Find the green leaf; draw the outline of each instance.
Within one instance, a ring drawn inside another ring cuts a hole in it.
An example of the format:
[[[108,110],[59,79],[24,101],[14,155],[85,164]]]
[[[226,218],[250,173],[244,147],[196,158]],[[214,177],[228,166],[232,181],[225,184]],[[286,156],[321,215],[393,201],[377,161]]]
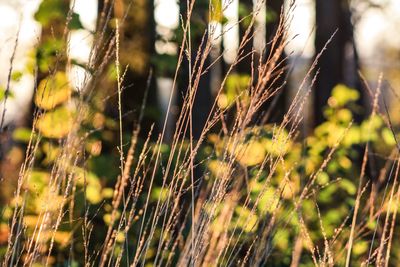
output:
[[[245,18],[241,21],[242,25],[244,25],[242,26],[248,28],[246,27],[250,26],[252,20],[251,11],[252,13],[251,6],[249,8],[249,6],[245,4],[240,1],[239,2],[238,11],[239,17]]]
[[[9,90],[10,91],[6,92],[6,89],[4,87],[0,86],[0,101],[4,100],[6,96],[6,94],[7,92],[7,97],[9,98],[13,98],[14,96],[14,94]]]
[[[176,55],[162,54],[157,54],[151,58],[152,64],[156,66],[156,70],[158,75],[163,76],[169,76],[174,74],[175,69],[177,65],[177,57]],[[115,70],[111,69],[113,71],[109,74],[111,75],[111,80],[116,78]]]
[[[318,200],[322,203],[330,203],[333,199],[335,192],[336,194],[337,189],[337,185],[336,184],[332,184],[328,186],[321,190],[318,196]]]
[[[18,81],[22,78],[23,74],[23,73],[19,71],[16,71],[12,73],[11,78],[13,81]]]
[[[279,14],[273,10],[268,8],[267,9],[266,14],[265,19],[266,17],[266,23],[268,24],[276,22],[279,18]]]
[[[49,165],[55,161],[56,161],[60,153],[61,149],[58,145],[55,145],[50,142],[44,142],[42,146],[42,150],[45,156],[45,157],[42,162],[43,165]]]
[[[66,44],[62,39],[56,38],[51,38],[48,40],[44,40],[37,49],[36,56],[36,61],[39,68],[41,72],[45,73],[50,71],[49,70],[54,66],[57,61],[57,60],[61,60],[57,56],[61,54],[65,49]]]
[[[0,86],[0,101],[2,101],[5,97],[5,89],[4,88]]]
[[[170,194],[169,189],[167,188],[155,187],[157,188],[154,188],[151,194],[151,197],[153,201],[158,201],[159,199],[162,203],[163,202],[167,201],[168,197]]]
[[[242,229],[246,232],[248,233],[254,231],[258,223],[258,219],[255,213],[254,212],[252,213],[248,208],[242,207],[241,208],[240,206],[235,208],[235,213],[237,217],[236,222],[237,226]]]
[[[259,202],[257,207],[260,212],[264,215],[269,212],[273,212],[277,207],[279,203],[279,197],[276,192],[277,191],[272,188],[268,188],[261,193]]]
[[[15,130],[14,131],[12,136],[15,141],[25,142],[25,143],[29,142],[29,141],[31,137],[31,129],[29,128],[18,128]]]
[[[320,185],[325,185],[329,182],[330,178],[329,180],[329,175],[325,172],[320,172],[317,177],[317,183]]]
[[[86,199],[92,204],[96,204],[100,203],[103,199],[102,190],[102,186],[99,179],[96,174],[78,167],[74,167],[71,172],[75,173],[75,178],[77,182],[77,185],[82,186],[87,185],[85,186],[86,192]]]
[[[75,30],[84,29],[84,28],[80,20],[80,15],[76,13],[73,13],[70,22],[69,20],[68,28],[71,30]]]
[[[359,99],[360,95],[358,91],[350,88],[345,85],[341,84],[339,84],[333,88],[332,92],[332,96],[328,101],[329,106],[334,107],[340,107],[345,105],[351,102],[355,101]]]
[[[339,181],[340,187],[345,190],[348,194],[353,195],[355,195],[357,191],[357,189],[355,185],[349,180],[345,179],[343,179]]]
[[[50,179],[50,175],[48,172],[40,171],[32,171],[30,174],[30,176],[28,186],[29,190],[36,193],[41,192],[48,186],[48,183]]]
[[[59,19],[66,19],[66,17],[68,13],[69,8],[67,2],[62,0],[43,0],[34,16],[35,19],[39,22],[45,27],[49,25],[52,20]]]
[[[388,145],[392,146],[396,145],[396,141],[394,136],[393,135],[392,131],[388,128],[384,128],[382,131],[382,135],[384,142]]]
[[[288,250],[289,248],[290,234],[288,230],[284,228],[280,229],[278,229],[274,235],[274,237],[273,241],[276,247],[280,249],[281,250]]]

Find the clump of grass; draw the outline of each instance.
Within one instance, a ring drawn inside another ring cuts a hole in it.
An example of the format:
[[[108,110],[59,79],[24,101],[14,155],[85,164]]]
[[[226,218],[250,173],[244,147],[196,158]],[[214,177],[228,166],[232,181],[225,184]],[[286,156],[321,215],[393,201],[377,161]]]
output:
[[[344,262],[350,267],[354,245],[365,233],[366,222],[358,216],[366,212],[360,208],[371,181],[365,181],[370,145],[366,144],[353,211],[338,224],[332,237],[327,235],[317,198],[319,191],[330,184],[320,186],[317,182],[319,175],[326,170],[352,126],[349,122],[328,148],[324,158],[310,174],[299,176],[294,172],[298,161],[288,166],[288,145],[297,140],[304,107],[318,72],[315,68],[322,51],[317,55],[281,123],[266,128],[253,122],[264,104],[278,94],[282,87],[277,81],[284,75],[283,68],[287,58],[281,58],[288,41],[288,32],[295,3],[291,2],[287,11],[282,10],[276,35],[268,45],[270,54],[258,58],[253,50],[246,54],[245,47],[253,38],[252,28],[263,1],[259,1],[249,16],[250,23],[240,42],[237,56],[224,75],[200,137],[196,141],[193,136],[193,108],[199,88],[199,81],[208,69],[206,60],[213,46],[213,38],[219,37],[214,27],[209,27],[198,48],[191,46],[191,21],[194,5],[193,1],[188,4],[186,19],[183,23],[183,39],[180,47],[172,91],[177,90],[177,81],[184,57],[188,57],[190,74],[187,92],[175,124],[175,130],[167,154],[162,150],[169,117],[167,113],[161,132],[156,134],[151,128],[142,147],[138,146],[144,107],[132,133],[128,151],[124,152],[121,99],[122,83],[125,75],[119,61],[119,22],[108,38],[105,30],[110,18],[110,7],[106,5],[99,19],[99,28],[88,65],[89,69],[95,69],[78,98],[72,130],[60,142],[60,153],[51,168],[47,194],[32,232],[28,233],[24,218],[28,197],[24,186],[29,184],[36,156],[42,137],[36,126],[37,121],[47,113],[41,109],[35,112],[25,159],[21,167],[15,195],[17,199],[11,221],[7,249],[3,262],[3,266],[43,264],[52,265],[56,234],[63,224],[71,224],[75,230],[81,228],[83,255],[76,255],[86,266],[97,265],[102,266],[143,265],[149,261],[155,266],[213,266],[222,265],[259,266],[267,264],[276,249],[276,233],[285,229],[295,238],[291,252],[291,266],[298,266],[306,253],[314,265],[329,266]],[[86,106],[98,90],[97,84],[108,64],[116,64],[119,123],[119,166],[108,166],[120,169],[110,202],[110,216],[107,225],[97,225],[105,235],[101,243],[93,245],[92,241],[99,230],[94,227],[94,218],[88,217],[89,205],[86,201],[87,172],[80,176],[76,168],[85,169],[85,146],[91,133],[81,126],[87,118]],[[385,213],[384,205],[398,207],[400,193],[397,180],[399,167],[397,151],[393,153],[395,160],[389,160],[392,167],[389,176],[394,182],[388,181],[378,209],[372,212],[370,220],[377,220],[365,262],[366,266],[374,261],[377,266],[388,266],[396,222],[396,213],[387,212],[382,226],[379,219]],[[226,81],[237,65],[246,58],[252,58],[251,79],[245,91],[249,98],[244,98],[239,94],[229,107],[218,107],[218,99],[224,90]],[[271,141],[263,157],[250,165],[245,157],[250,157],[263,131],[268,131]],[[78,179],[83,176],[84,213],[75,217],[74,210]],[[318,215],[317,226],[309,224],[304,208],[306,201],[311,202]],[[214,147],[207,157],[200,158],[201,151],[209,141],[211,134],[223,145]],[[380,85],[373,96],[374,103],[370,123],[372,127],[374,117],[379,113],[378,102],[380,91]],[[377,248],[374,244],[378,227],[383,227]],[[310,229],[317,227],[322,238],[318,240]],[[72,237],[69,243],[71,251],[77,241]],[[160,191],[156,199],[151,199],[156,189]],[[173,93],[171,93],[168,109],[170,113]],[[161,173],[161,187],[155,187]],[[292,185],[295,181],[301,184],[296,190]],[[284,172],[281,180],[276,179],[279,172]],[[385,123],[393,130],[389,118]],[[213,163],[216,171],[210,170]]]

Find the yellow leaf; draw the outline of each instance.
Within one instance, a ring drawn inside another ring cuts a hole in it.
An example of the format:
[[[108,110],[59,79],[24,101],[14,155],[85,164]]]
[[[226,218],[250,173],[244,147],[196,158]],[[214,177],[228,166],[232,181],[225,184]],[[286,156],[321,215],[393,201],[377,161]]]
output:
[[[58,105],[66,101],[70,98],[72,91],[70,87],[68,79],[64,72],[57,72],[56,74],[51,76],[44,79],[39,83],[37,91],[35,95],[35,104],[39,107],[47,110],[52,109]]]
[[[63,231],[57,231],[54,235],[54,240],[63,247],[65,247],[69,243],[71,236],[71,232]]]
[[[56,145],[54,145],[49,142],[45,142],[42,146],[42,149],[44,153],[46,156],[44,160],[41,162],[45,165],[48,165],[54,162],[58,157],[60,153],[61,149]]]
[[[103,198],[112,198],[114,194],[114,189],[112,188],[104,188],[101,193]]]
[[[27,215],[23,217],[23,221],[24,225],[30,228],[34,228],[40,225],[40,220],[39,222],[40,217],[35,215]]]
[[[75,174],[75,178],[77,185],[82,186],[86,185],[86,197],[89,202],[93,204],[97,204],[101,202],[103,198],[102,189],[102,187],[98,177],[93,173],[78,167],[74,167],[70,170]]]
[[[228,163],[221,161],[215,160],[211,160],[208,164],[208,168],[215,177],[220,178],[232,172],[232,168],[230,167]]]
[[[233,152],[238,162],[242,164],[244,166],[253,166],[259,164],[264,160],[266,153],[265,147],[264,146],[261,142],[257,141],[250,141],[249,143],[245,144],[241,144],[237,145]]]
[[[369,246],[368,242],[364,241],[360,241],[356,243],[355,243],[353,247],[353,251],[355,255],[360,255],[364,253],[368,250]]]
[[[52,212],[57,211],[62,208],[62,207],[64,203],[64,197],[53,192],[49,192],[46,194],[44,194],[40,196],[35,199],[36,209],[38,211],[47,211]]]
[[[86,188],[86,197],[89,202],[93,204],[97,204],[101,202],[102,198],[101,193],[101,187],[99,187],[89,184]]]
[[[40,117],[37,122],[36,127],[44,137],[51,138],[63,138],[72,130],[73,126],[73,112],[65,107],[60,107],[52,111],[47,113]]]
[[[236,223],[236,224],[246,232],[248,233],[254,231],[258,223],[258,219],[257,216],[248,209],[244,207],[236,207],[235,209],[235,213],[236,213],[238,217]]]

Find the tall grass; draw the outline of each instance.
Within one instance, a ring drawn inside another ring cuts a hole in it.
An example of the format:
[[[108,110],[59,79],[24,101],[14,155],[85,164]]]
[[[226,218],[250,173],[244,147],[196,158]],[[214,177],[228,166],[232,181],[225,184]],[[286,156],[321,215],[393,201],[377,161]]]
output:
[[[86,82],[75,107],[77,111],[72,128],[67,137],[60,141],[61,152],[52,167],[48,185],[49,190],[33,230],[29,235],[24,221],[25,209],[28,204],[26,185],[30,183],[35,158],[42,138],[36,123],[46,112],[36,110],[24,161],[20,169],[15,196],[15,202],[3,266],[31,266],[35,264],[52,265],[58,260],[53,256],[56,234],[62,224],[71,224],[76,231],[68,242],[72,257],[80,258],[86,266],[143,266],[148,262],[153,266],[276,266],[271,262],[276,244],[274,240],[279,229],[286,229],[295,237],[289,250],[293,252],[290,266],[299,266],[304,255],[311,257],[313,264],[318,266],[351,265],[352,250],[359,237],[365,234],[366,221],[362,219],[373,207],[362,207],[371,182],[366,177],[370,145],[365,145],[359,178],[359,183],[353,211],[337,227],[333,236],[328,237],[325,231],[316,197],[321,187],[315,180],[327,167],[351,127],[351,122],[329,148],[324,159],[311,175],[294,176],[294,166],[287,166],[288,144],[299,137],[299,126],[302,122],[305,105],[318,72],[317,63],[322,51],[316,57],[290,105],[281,123],[270,127],[271,141],[268,152],[256,166],[254,173],[242,161],[252,153],[252,144],[261,135],[262,127],[254,123],[264,104],[278,94],[284,84],[277,83],[283,75],[287,58],[281,58],[288,41],[288,31],[296,4],[292,1],[287,10],[282,10],[276,35],[264,50],[272,53],[258,56],[255,51],[245,52],[245,47],[253,38],[252,27],[264,1],[259,1],[249,16],[249,26],[241,40],[236,58],[224,75],[200,137],[196,141],[193,137],[193,109],[199,89],[199,81],[209,69],[205,62],[213,46],[213,39],[220,37],[215,27],[210,26],[204,34],[199,47],[193,47],[191,40],[191,20],[195,1],[190,1],[182,24],[183,32],[168,110],[161,132],[142,133],[141,124],[145,102],[141,108],[141,114],[133,131],[128,149],[124,149],[121,99],[122,83],[125,73],[119,61],[119,25],[125,21],[117,21],[117,26],[110,34],[106,30],[112,15],[110,5],[105,5],[99,19],[98,29],[87,68],[95,70]],[[120,165],[107,167],[120,169],[110,202],[101,203],[111,205],[110,218],[107,224],[94,228],[94,218],[87,215],[91,205],[84,202],[84,215],[73,213],[78,183],[87,184],[87,172],[79,173],[78,168],[86,168],[85,144],[92,133],[81,127],[88,115],[86,108],[91,98],[99,93],[99,82],[108,64],[115,64],[117,72],[117,85],[119,124],[119,141]],[[368,252],[363,257],[365,265],[390,266],[389,261],[395,230],[397,213],[385,212],[385,205],[394,206],[397,212],[400,194],[398,179],[399,165],[397,147],[389,160],[390,172],[382,170],[393,182],[387,182],[383,194],[378,192],[381,203],[371,216],[377,223]],[[227,108],[218,106],[218,99],[223,92],[228,78],[244,58],[252,58],[254,68],[250,67],[251,79],[246,88]],[[175,129],[167,155],[163,147],[172,102],[173,92],[177,90],[178,77],[185,57],[190,61],[188,89],[175,124]],[[323,239],[322,243],[315,243],[316,236],[311,233],[303,206],[304,200],[312,200],[319,217],[319,232]],[[202,148],[208,144],[211,132],[222,146],[215,146],[209,156],[201,158]],[[381,85],[372,93],[373,105],[372,117],[379,115],[388,118],[378,107]],[[74,243],[82,239],[83,255],[72,255]],[[273,195],[263,204],[268,212],[259,216],[260,203],[268,193]],[[158,178],[161,173],[161,191],[156,200],[152,200]],[[106,234],[101,244],[92,244],[99,230]],[[238,219],[235,210],[244,208],[250,212]],[[278,183],[273,179],[282,167],[285,175]],[[291,187],[294,179],[300,179],[301,187],[297,190]],[[249,182],[250,176],[262,186],[254,192],[254,183]],[[149,137],[139,147],[140,134]],[[295,227],[291,224],[294,217],[299,222]],[[389,117],[385,122],[393,130]],[[216,171],[210,172],[213,163]],[[380,235],[374,234],[381,228]],[[214,11],[210,8],[210,18]],[[289,197],[283,197],[289,191]],[[384,217],[383,223],[378,219]]]

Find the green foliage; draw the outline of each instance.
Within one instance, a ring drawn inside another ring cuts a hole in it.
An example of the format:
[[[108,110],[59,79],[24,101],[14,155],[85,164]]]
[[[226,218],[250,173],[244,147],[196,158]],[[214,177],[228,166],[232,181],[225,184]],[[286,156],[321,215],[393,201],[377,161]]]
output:
[[[157,54],[156,56],[152,57],[152,64],[157,67],[156,69],[158,76],[163,76],[170,77],[174,74],[176,66],[177,66],[177,57],[176,55],[162,54]],[[112,73],[111,76],[116,74]]]
[[[279,14],[273,10],[268,8],[267,7],[266,16],[266,23],[268,24],[272,23],[276,23],[279,18]]]
[[[14,140],[26,143],[28,143],[31,137],[32,132],[30,128],[24,128],[20,127],[15,130],[14,129],[13,136],[12,136]]]
[[[35,18],[38,22],[42,24],[43,27],[47,27],[55,21],[66,21],[69,11],[68,1],[58,0],[43,0],[40,5],[39,8],[35,14]],[[74,30],[79,29],[83,29],[83,26],[80,21],[79,15],[75,13],[72,13],[68,26],[69,29]]]
[[[315,128],[313,134],[300,141],[289,139],[286,131],[276,126],[253,127],[245,132],[236,144],[229,143],[229,138],[220,139],[217,135],[212,135],[209,139],[214,146],[216,157],[207,165],[214,179],[222,179],[233,168],[227,164],[225,157],[233,157],[240,167],[234,167],[236,176],[242,167],[247,173],[248,179],[247,183],[253,199],[260,198],[251,204],[256,205],[255,212],[250,214],[248,210],[235,209],[233,224],[247,232],[256,231],[256,223],[262,221],[262,217],[275,215],[280,218],[284,217],[295,211],[293,198],[298,198],[304,187],[304,181],[310,180],[316,174],[315,182],[312,186],[315,196],[315,201],[308,199],[303,200],[301,207],[307,224],[314,226],[308,229],[310,235],[316,243],[324,242],[321,232],[322,226],[327,239],[332,238],[345,220],[354,205],[357,191],[360,166],[360,156],[356,147],[363,147],[368,141],[373,146],[377,145],[381,151],[385,146],[389,152],[396,144],[391,130],[385,126],[382,119],[377,115],[367,119],[359,124],[354,123],[352,109],[359,97],[359,93],[355,90],[338,84],[333,90],[325,111],[326,121]],[[278,228],[274,236],[274,247],[276,255],[285,255],[288,249],[293,247],[296,233],[287,229]],[[282,159],[274,169],[271,165],[265,169],[266,173],[262,174],[257,170],[267,155]],[[367,241],[361,240],[356,243],[354,255],[358,257],[367,251]],[[333,148],[335,151],[323,170],[318,171],[327,159],[327,155]],[[302,227],[298,220],[291,220],[290,225],[296,229]],[[265,178],[272,174],[270,185],[265,187]],[[240,76],[230,78],[236,80],[231,86],[238,86]],[[242,217],[248,218],[248,225],[242,221]],[[290,177],[285,177],[287,170],[291,170]],[[255,236],[249,235],[249,243]],[[233,89],[230,99],[234,99]],[[240,90],[236,90],[236,96],[240,94]],[[253,223],[252,215],[256,218]],[[231,83],[227,83],[228,89]]]
[[[67,107],[63,106],[55,109],[55,110],[46,113],[38,119],[36,127],[42,135],[48,138],[55,138],[59,139],[67,136],[72,129],[74,120],[74,112]]]
[[[342,252],[348,233],[336,236],[341,227],[348,226],[348,219],[354,209],[360,174],[360,149],[368,143],[380,153],[387,155],[397,143],[391,129],[387,128],[383,119],[376,115],[358,124],[352,121],[359,92],[340,84],[335,87],[324,111],[326,121],[315,128],[311,134],[301,139],[293,137],[293,133],[278,125],[264,125],[241,129],[232,136],[228,134],[211,134],[207,136],[208,144],[201,148],[190,168],[187,159],[192,151],[189,141],[183,139],[178,148],[137,139],[135,150],[127,153],[131,132],[122,132],[122,148],[119,143],[119,125],[116,120],[105,115],[103,99],[86,102],[77,111],[77,93],[73,92],[66,73],[65,42],[61,36],[46,36],[35,52],[41,78],[34,99],[37,108],[43,111],[34,123],[38,134],[32,134],[31,129],[21,128],[13,131],[13,138],[24,144],[34,140],[35,156],[28,163],[34,166],[24,172],[23,197],[15,197],[11,203],[12,207],[24,207],[21,222],[25,239],[21,241],[21,247],[27,247],[28,242],[43,249],[42,254],[47,255],[48,246],[53,238],[56,248],[51,257],[56,263],[77,266],[85,265],[86,250],[102,253],[107,226],[115,240],[109,265],[113,265],[123,252],[129,256],[140,252],[149,265],[160,259],[173,258],[170,263],[188,248],[183,242],[193,234],[193,216],[201,208],[205,212],[199,216],[211,222],[209,228],[197,225],[208,236],[217,235],[222,240],[229,240],[227,251],[233,253],[239,247],[247,252],[257,240],[266,246],[257,249],[270,253],[271,266],[289,266],[295,241],[300,237],[307,239],[302,245],[306,251],[301,259],[301,266],[312,266],[310,242],[319,246],[333,239],[332,246],[339,246],[334,251]],[[251,76],[232,74],[227,77],[224,89],[218,100],[218,106],[225,111],[239,103],[248,106],[250,99]],[[61,28],[66,24],[69,7],[65,0],[43,0],[34,17],[45,27]],[[152,59],[159,76],[173,76],[177,62],[176,56],[159,55]],[[358,236],[353,248],[354,265],[360,265],[363,256],[369,248],[368,236]],[[206,13],[194,16],[191,30],[194,38],[198,38],[206,25]],[[221,1],[213,1],[215,9],[208,19],[223,22]],[[132,158],[128,177],[122,177],[121,154]],[[83,29],[78,14],[72,13],[68,25],[69,29]],[[225,184],[225,192],[218,192],[215,199],[207,198],[215,184]],[[111,64],[105,73],[109,80],[115,82],[117,69]],[[11,207],[4,207],[3,223],[12,219]],[[242,18],[249,14],[248,6],[239,3],[239,13]],[[366,230],[373,230],[378,224],[372,219],[365,223]],[[277,19],[277,13],[267,11],[267,24]],[[58,220],[61,215],[61,222],[56,231],[45,227]],[[136,251],[130,247],[141,243],[148,247],[146,251]],[[192,194],[206,201],[192,207]],[[159,245],[166,240],[177,249],[172,251]],[[155,234],[150,243],[137,233]],[[12,81],[21,80],[22,72],[13,72]],[[384,212],[397,212],[394,206],[386,206]],[[89,231],[90,241],[82,240],[84,231]],[[172,218],[168,218],[170,209],[179,209]],[[171,229],[163,228],[167,220],[172,220]],[[0,100],[4,99],[5,90],[0,88]],[[155,108],[145,111],[156,117]],[[252,17],[247,17],[242,23],[247,26]],[[159,216],[160,221],[153,224],[153,216]],[[43,232],[37,236],[38,226],[43,226]],[[222,264],[231,265],[237,264],[222,260]],[[59,65],[59,71],[53,72],[54,65]],[[208,0],[198,4],[208,7]],[[77,142],[67,143],[73,136]],[[174,181],[168,189],[169,177]],[[172,177],[164,176],[168,169]],[[117,203],[116,195],[120,196],[121,203]],[[169,157],[174,149],[180,150]],[[77,121],[79,114],[85,118]],[[303,237],[305,227],[308,237]]]
[[[65,49],[65,45],[64,41],[60,39],[55,39],[53,38],[49,40],[43,40],[40,45],[37,49],[36,55],[36,59],[39,70],[44,73],[48,73],[51,69],[56,64],[57,60],[57,56],[61,54],[64,50]]]
[[[35,14],[35,20],[42,24],[45,27],[55,20],[65,20],[68,13],[69,8],[68,3],[67,1],[57,0],[43,0],[40,5],[39,8]]]
[[[244,2],[239,2],[239,8],[238,13],[240,18],[244,18],[241,22],[243,28],[247,28],[250,24],[252,19],[251,15],[250,15],[252,11],[252,7],[243,3]]]
[[[219,96],[218,103],[220,108],[224,109],[234,104],[237,99],[240,99],[241,101],[248,102],[249,99],[248,90],[245,90],[250,86],[251,78],[249,75],[237,74],[232,74],[227,77],[223,93]]]
[[[6,93],[9,95],[6,97],[10,98],[13,98],[14,96],[14,94],[10,91],[6,92],[6,90],[6,89],[0,86],[0,101],[4,100],[6,96]]]
[[[216,0],[211,0],[211,16],[210,20],[212,21],[221,22],[223,18],[222,1]]]
[[[14,81],[18,81],[22,78],[23,74],[22,72],[18,71],[14,71],[11,76],[11,79]]]
[[[69,22],[68,27],[71,30],[75,30],[84,29],[83,25],[80,20],[80,15],[76,13],[72,13],[72,15]]]
[[[56,74],[46,78],[41,81],[38,86],[35,96],[35,104],[39,107],[48,110],[55,108],[58,105],[67,101],[71,97],[72,91],[67,77],[64,72],[57,72]]]

